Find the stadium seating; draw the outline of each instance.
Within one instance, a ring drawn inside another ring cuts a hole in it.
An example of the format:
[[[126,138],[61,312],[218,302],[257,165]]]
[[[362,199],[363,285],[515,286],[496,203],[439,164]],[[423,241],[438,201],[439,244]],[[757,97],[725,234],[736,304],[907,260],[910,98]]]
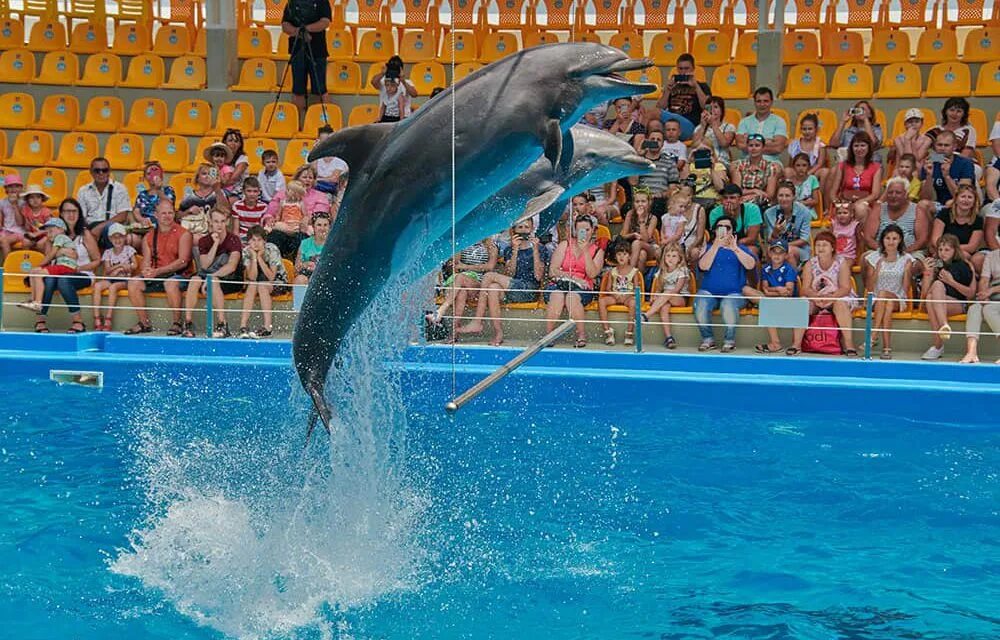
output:
[[[184,55],[173,60],[167,82],[160,86],[164,89],[187,90],[195,90],[204,88],[207,81],[206,61],[199,56],[189,55]]]
[[[978,74],[976,86],[974,95],[981,97],[992,96],[1000,96],[1000,60],[995,60],[991,62],[986,62],[981,65]]]
[[[830,29],[835,28],[839,30],[848,29],[871,29],[873,24],[877,23],[882,0],[851,0],[847,5],[846,21],[840,21],[836,11],[837,3],[832,1],[827,4],[828,12],[828,18],[825,26]],[[875,7],[877,1],[879,6]]]
[[[275,62],[269,59],[257,57],[249,59],[243,62],[241,69],[239,82],[230,88],[234,91],[261,92],[270,92],[275,90],[277,83],[277,74]]]
[[[71,168],[85,168],[89,166],[91,159],[99,155],[99,146],[97,137],[94,133],[82,132],[74,132],[63,135],[60,143],[58,152],[54,159],[53,165],[58,167]]]
[[[0,129],[28,129],[32,127],[36,118],[35,103],[34,97],[30,94],[17,92],[0,93]]]
[[[69,51],[76,54],[94,54],[106,52],[108,47],[107,31],[103,23],[95,21],[88,21],[76,25],[71,32],[69,46]]]
[[[33,82],[37,84],[71,86],[75,84],[79,77],[79,69],[77,55],[64,51],[48,52],[44,57],[38,75]]]
[[[824,0],[793,0],[796,11],[796,21],[786,23],[786,27],[798,30],[809,30],[822,31],[825,27],[825,17],[823,13]]]
[[[260,119],[260,127],[252,134],[257,137],[268,138],[280,138],[285,139],[292,138],[299,130],[299,115],[297,107],[289,102],[281,102],[275,103],[271,102],[266,105],[262,111]]]
[[[160,135],[166,128],[168,120],[168,109],[164,100],[157,98],[143,98],[134,100],[130,106],[128,119],[125,127],[127,131],[134,133]]]
[[[169,135],[160,135],[153,139],[150,150],[148,159],[159,161],[165,171],[170,173],[181,172],[189,165],[190,155],[189,143],[185,136]]]
[[[561,0],[529,0],[527,19],[530,25],[539,30],[550,32],[570,33],[576,30],[576,16],[573,11],[573,2]],[[544,4],[546,20],[543,26],[538,20],[539,12],[539,4]]]
[[[937,126],[937,115],[931,110],[923,107],[919,107],[923,115],[923,124],[921,132],[925,132],[933,127]],[[902,134],[905,130],[905,116],[906,110],[901,110],[897,111],[893,124],[892,133],[891,137],[894,138]]]
[[[52,134],[44,131],[26,130],[18,133],[9,156],[13,164],[20,166],[47,166],[52,164],[54,144]]]
[[[672,66],[676,64],[676,60],[679,55],[687,52],[687,46],[685,37],[683,32],[675,31],[657,33],[653,37],[649,49],[649,56],[657,66]]]
[[[21,20],[8,17],[0,20],[0,51],[5,51],[11,49],[23,48],[25,43],[24,36],[24,26]]]
[[[87,58],[81,78],[77,84],[84,86],[109,88],[118,86],[122,79],[122,63],[120,58],[114,54],[105,53],[93,55]]]
[[[104,133],[114,133],[123,128],[125,109],[121,99],[113,96],[98,96],[89,101],[79,129],[86,131]]]
[[[410,71],[409,78],[413,83],[419,95],[424,96],[429,96],[432,90],[436,87],[447,87],[447,82],[444,67],[439,63],[431,61],[423,63],[415,64]]]
[[[353,60],[356,48],[353,33],[348,29],[338,29],[332,28],[327,30],[327,41],[329,57],[330,60]],[[279,48],[277,52],[287,55],[287,50]]]
[[[876,98],[917,98],[921,96],[921,75],[919,67],[912,63],[894,63],[886,66],[882,71]]]
[[[25,276],[31,269],[39,266],[45,258],[44,254],[36,251],[26,250],[17,250],[8,254],[3,264],[3,288],[6,293],[29,293],[31,289]]]
[[[898,28],[933,29],[938,23],[938,17],[940,3],[935,0],[931,3],[931,16],[927,15],[928,0],[909,0],[897,3],[896,8],[898,14],[890,19],[890,2],[885,2],[881,5],[879,23],[884,27],[890,26]]]
[[[164,57],[174,58],[187,55],[191,52],[191,36],[188,26],[172,24],[163,26],[156,32],[153,43],[152,53]]]
[[[56,203],[60,202],[68,196],[68,179],[64,170],[58,168],[42,167],[38,167],[33,169],[29,172],[26,180],[26,184],[39,184],[49,197],[51,202]]]
[[[178,101],[174,109],[170,125],[164,132],[168,134],[188,136],[204,136],[211,127],[211,106],[204,100],[195,99]]]
[[[276,141],[272,138],[251,137],[246,139],[244,146],[249,162],[248,169],[249,172],[256,173],[260,171],[263,165],[262,160],[262,154],[267,150],[278,152],[278,146]]]
[[[78,127],[80,120],[80,107],[78,99],[74,95],[60,94],[53,94],[46,97],[43,101],[36,121],[30,125],[33,129],[55,131],[71,131]]]
[[[284,174],[289,175],[293,174],[298,168],[307,162],[308,155],[314,144],[314,140],[302,139],[296,139],[289,142],[286,146],[281,170]]]
[[[117,25],[114,33],[113,42],[113,47],[117,55],[124,56],[135,55],[139,55],[150,52],[151,47],[151,41],[148,28],[143,23],[126,23]]]
[[[753,32],[745,32],[739,38],[736,45],[736,51],[731,61],[744,65],[753,66],[757,64],[757,52],[758,48],[757,37],[757,33]],[[786,63],[790,62],[787,60],[782,60]]]
[[[961,62],[941,62],[933,66],[930,71],[924,96],[929,97],[947,98],[953,96],[966,96],[972,94],[971,72],[968,66]]]
[[[358,51],[354,60],[361,62],[383,62],[395,54],[395,45],[391,29],[377,29],[362,34],[358,47]]]
[[[641,58],[645,57],[644,44],[642,35],[637,32],[629,32],[621,31],[616,33],[610,38],[609,45],[616,48],[620,49],[632,58]]]
[[[0,82],[29,84],[35,77],[35,55],[26,49],[11,49],[3,52],[0,56]]]
[[[817,136],[825,142],[829,143],[829,139],[838,127],[840,118],[833,110],[825,108],[805,108],[800,111],[796,123],[794,137],[797,138],[801,136],[801,123],[804,116],[810,113],[816,115],[819,122],[819,128]]]
[[[871,99],[874,88],[872,68],[864,64],[846,64],[838,67],[834,73],[829,94],[830,98],[847,99]]]
[[[789,32],[784,35],[782,40],[783,62],[785,64],[814,63],[820,59],[819,52],[819,42],[815,33],[809,32]]]
[[[452,82],[455,83],[482,67],[482,65],[474,62],[469,62],[456,65]]]
[[[269,31],[262,27],[258,27],[238,31],[237,47],[237,55],[241,58],[271,58],[274,48],[272,44],[271,35]]]
[[[982,27],[971,30],[966,36],[962,52],[962,61],[967,62],[987,62],[1000,60],[1000,26],[993,26],[989,27]]]
[[[355,126],[374,123],[378,120],[379,109],[378,105],[372,104],[365,104],[354,106],[349,114],[348,119],[348,126]]]
[[[667,31],[671,29],[676,29],[682,39],[686,39],[683,30],[683,22],[674,25],[674,15],[670,10],[670,0],[642,0],[645,14],[643,24],[635,23],[635,8],[638,0],[627,0],[625,12],[629,25],[642,33],[646,31]]]
[[[864,62],[864,43],[861,34],[851,31],[841,31],[825,30],[821,33],[822,41],[823,62],[827,64],[851,64]]]
[[[435,38],[433,32],[415,31],[409,31],[402,34],[400,44],[399,55],[408,63],[432,62],[437,56],[437,43]]]
[[[456,30],[453,34],[449,34],[442,39],[441,48],[437,61],[448,66],[454,61],[456,65],[479,61],[479,48],[477,38],[473,32],[461,31]]]
[[[307,109],[303,124],[301,131],[297,132],[294,137],[297,139],[315,140],[318,136],[318,129],[325,124],[329,124],[334,130],[340,130],[343,126],[343,117],[341,109],[339,105],[333,103],[324,105],[318,103],[309,105]]]
[[[873,33],[871,46],[869,54],[869,62],[873,64],[890,64],[905,61],[910,58],[911,44],[907,32],[899,30],[876,29]]]
[[[944,7],[942,21],[946,27],[953,30],[960,26],[981,26],[990,22],[1000,19],[1000,8],[994,1],[992,19],[987,13],[985,0],[963,0],[953,5],[943,3]]]
[[[104,156],[115,170],[137,170],[142,168],[145,158],[144,142],[141,136],[135,134],[119,132],[109,136],[105,146]]]
[[[934,63],[954,60],[958,59],[958,49],[957,36],[954,31],[945,29],[934,29],[921,32],[918,42],[916,54],[914,60],[919,63]]]
[[[827,94],[827,77],[825,68],[821,64],[813,63],[809,64],[799,64],[792,67],[788,70],[785,88],[782,97],[786,99],[824,99]]]
[[[226,129],[233,128],[246,132],[252,131],[255,126],[255,111],[253,105],[245,101],[236,100],[224,102],[216,108],[216,125],[207,134],[211,136],[221,136]]]
[[[730,63],[717,68],[713,74],[711,85],[712,94],[728,99],[743,99],[752,93],[752,89],[749,69],[744,65],[736,63]]]
[[[187,167],[187,171],[196,172],[199,166],[205,163],[204,154],[205,150],[211,145],[219,142],[220,134],[211,135],[200,138],[197,144],[194,152],[191,158],[191,164]]]
[[[340,95],[353,95],[358,94],[362,91],[361,69],[358,63],[346,60],[330,61],[327,67],[327,88],[330,93]]]
[[[732,42],[730,37],[723,33],[703,33],[696,36],[692,45],[691,52],[697,62],[698,66],[717,66],[727,63],[730,59],[732,48]]]
[[[126,76],[119,86],[128,88],[147,89],[157,89],[165,82],[165,67],[163,59],[153,54],[136,55],[131,59]]]
[[[30,31],[26,48],[34,52],[45,52],[66,50],[68,44],[66,30],[62,23],[55,19],[42,19],[33,25]]]
[[[976,132],[976,147],[983,147],[989,146],[989,141],[990,127],[987,123],[986,113],[981,109],[973,107],[969,111],[969,124]]]
[[[182,199],[187,192],[193,190],[194,182],[194,173],[183,172],[185,173],[177,173],[169,179],[169,185],[174,191],[178,199]]]
[[[508,55],[515,53],[519,50],[517,40],[514,34],[506,32],[495,32],[487,35],[483,40],[480,54],[479,61],[485,64],[499,60]]]

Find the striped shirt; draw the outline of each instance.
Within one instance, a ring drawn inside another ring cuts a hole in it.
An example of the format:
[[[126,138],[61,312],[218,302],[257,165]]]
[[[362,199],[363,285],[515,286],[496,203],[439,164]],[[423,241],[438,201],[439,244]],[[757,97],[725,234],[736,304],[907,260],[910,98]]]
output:
[[[676,183],[680,181],[679,171],[677,167],[676,159],[672,156],[664,153],[654,160],[655,170],[653,173],[639,177],[639,186],[649,188],[656,197],[668,188],[669,184]]]

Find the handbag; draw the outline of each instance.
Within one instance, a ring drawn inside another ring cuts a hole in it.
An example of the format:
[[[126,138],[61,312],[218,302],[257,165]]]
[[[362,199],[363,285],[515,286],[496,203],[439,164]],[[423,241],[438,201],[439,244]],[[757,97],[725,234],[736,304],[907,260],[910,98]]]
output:
[[[833,313],[827,310],[821,310],[810,319],[809,325],[805,332],[802,342],[802,352],[839,355],[842,353],[840,331]]]

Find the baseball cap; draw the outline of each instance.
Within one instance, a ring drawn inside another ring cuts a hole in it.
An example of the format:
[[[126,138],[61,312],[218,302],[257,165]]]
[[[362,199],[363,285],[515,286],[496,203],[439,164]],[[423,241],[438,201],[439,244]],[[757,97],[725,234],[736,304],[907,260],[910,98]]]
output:
[[[125,226],[117,222],[113,223],[109,226],[108,233],[109,237],[116,235],[126,235],[127,233]]]
[[[779,248],[783,251],[788,252],[788,243],[783,239],[779,238],[770,242],[769,248],[771,249],[775,248]]]
[[[67,230],[67,226],[65,222],[60,218],[49,218],[42,226],[44,228],[55,227],[59,228],[64,231]]]
[[[922,121],[924,120],[924,116],[922,111],[918,108],[910,108],[905,112],[904,122],[911,119],[919,119]]]
[[[4,187],[8,187],[14,185],[23,185],[23,181],[17,173],[13,173],[5,175],[4,180]]]

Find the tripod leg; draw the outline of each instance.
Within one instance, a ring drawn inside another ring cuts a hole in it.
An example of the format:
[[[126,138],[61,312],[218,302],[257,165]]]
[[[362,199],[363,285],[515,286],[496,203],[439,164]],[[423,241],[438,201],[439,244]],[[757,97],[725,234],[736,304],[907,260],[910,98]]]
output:
[[[289,56],[278,85],[272,109],[266,124],[262,129],[265,133],[269,133],[274,117],[274,113],[282,95],[283,86],[291,69],[294,54]],[[296,43],[300,43],[301,38],[301,34],[297,33],[293,41],[292,50],[300,54],[300,51],[296,49]]]

